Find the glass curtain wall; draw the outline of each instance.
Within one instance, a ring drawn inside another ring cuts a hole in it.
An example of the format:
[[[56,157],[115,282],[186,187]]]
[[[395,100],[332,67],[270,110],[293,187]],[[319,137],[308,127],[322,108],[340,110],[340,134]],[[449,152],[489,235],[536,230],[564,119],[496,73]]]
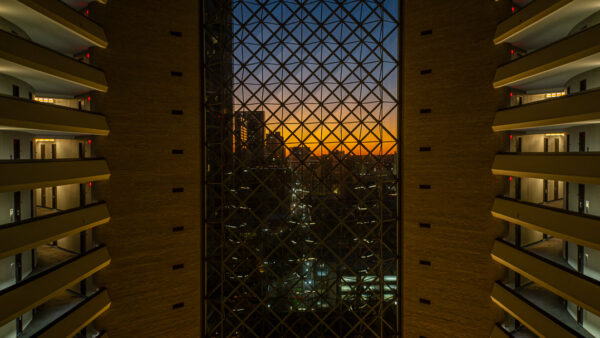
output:
[[[316,1],[302,0],[204,0],[204,59],[206,183],[205,242],[205,332],[208,337],[335,336],[389,337],[399,334],[399,171],[399,9],[397,0]]]

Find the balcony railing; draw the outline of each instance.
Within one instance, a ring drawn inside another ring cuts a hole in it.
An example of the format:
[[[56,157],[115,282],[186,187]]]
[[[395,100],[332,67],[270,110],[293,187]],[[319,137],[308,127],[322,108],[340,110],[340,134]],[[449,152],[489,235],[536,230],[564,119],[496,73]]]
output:
[[[0,11],[0,15],[20,27],[25,27],[33,25],[37,25],[35,32],[42,43],[47,44],[51,48],[58,48],[62,45],[54,42],[56,38],[65,42],[73,44],[73,49],[80,49],[91,45],[106,48],[108,44],[103,28],[99,25],[61,1],[33,0],[6,0],[3,7],[9,10],[4,11]],[[37,22],[32,22],[32,20],[37,20]],[[48,39],[51,37],[55,39]]]
[[[600,153],[593,152],[571,153],[562,152],[560,153],[499,153],[495,158],[492,167],[492,174],[499,175],[534,178],[552,180],[564,181],[576,183],[595,184],[600,184],[600,171],[596,168],[600,168]]]
[[[497,218],[510,222],[581,245],[600,250],[600,234],[597,230],[600,229],[600,217],[590,216],[568,211],[544,206],[537,204],[519,201],[502,197],[498,197],[494,202],[492,210],[492,215]]]
[[[495,35],[494,42],[496,44],[500,44],[509,38],[553,13],[573,1],[574,0],[535,0],[523,7],[522,7],[514,14],[499,22]]]
[[[59,79],[63,82],[67,82],[63,85],[57,85],[53,88],[40,87],[39,82],[36,89],[42,92],[54,93],[53,89],[60,94],[61,87],[65,87],[69,85],[74,88],[75,84],[81,88],[76,91],[72,89],[74,96],[91,89],[106,92],[108,89],[107,81],[102,71],[96,67],[89,65],[67,56],[34,42],[26,40],[4,31],[0,31],[0,58],[15,64],[20,69],[19,78],[27,82],[38,81],[52,82]],[[30,74],[22,74],[26,68],[35,71]],[[5,73],[11,75],[11,67],[6,67]]]
[[[0,291],[0,326],[5,324],[26,312],[44,303],[70,287],[91,276],[98,271],[109,265],[111,260],[106,247],[102,246],[91,250],[84,254],[80,255],[33,276],[6,289]]]
[[[106,223],[110,221],[110,217],[106,203],[97,203],[83,207],[69,210],[41,217],[33,218],[17,224],[8,224],[0,227],[0,258],[11,256],[67,236],[81,232]]]
[[[491,296],[492,300],[500,307],[516,319],[526,326],[533,332],[539,336],[544,337],[554,337],[558,338],[575,337],[580,337],[579,333],[561,322],[545,311],[513,290],[498,282],[494,285]]]
[[[70,337],[79,332],[103,313],[110,307],[111,303],[108,293],[105,289],[100,289],[92,295],[81,302],[51,322],[46,325],[40,330],[35,333],[36,337],[42,338],[59,337]]]
[[[535,76],[542,75],[546,72],[595,54],[600,53],[600,25],[596,25],[587,29],[564,38],[515,60],[513,60],[499,66],[494,79],[494,87],[497,88],[513,84],[526,79],[530,79]],[[577,73],[582,73],[586,70],[590,70],[597,67],[596,63],[591,62],[579,68]]]
[[[41,103],[29,100],[17,98],[5,95],[0,95],[0,125],[7,127],[31,129],[36,130],[44,130],[71,133],[77,133],[91,135],[99,135],[106,136],[110,132],[105,117],[101,114],[74,109],[47,103]]]
[[[546,289],[561,297],[579,305],[584,308],[596,314],[600,314],[600,284],[599,282],[545,258],[536,255],[524,249],[520,249],[509,243],[501,240],[497,240],[494,245],[491,255],[494,260],[508,268],[522,275]]]
[[[493,125],[493,131],[502,131],[551,126],[572,123],[584,123],[588,121],[595,121],[600,119],[600,109],[597,104],[600,100],[600,89],[595,89],[567,95],[501,109],[497,112]]]
[[[104,159],[66,159],[62,160],[4,160],[0,161],[0,192],[27,190],[37,188],[70,184],[107,180],[110,178],[110,174],[107,163]]]

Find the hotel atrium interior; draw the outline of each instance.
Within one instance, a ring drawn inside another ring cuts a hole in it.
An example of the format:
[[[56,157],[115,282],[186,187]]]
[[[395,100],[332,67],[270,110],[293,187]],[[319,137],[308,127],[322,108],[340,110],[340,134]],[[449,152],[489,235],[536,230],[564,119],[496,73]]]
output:
[[[600,0],[0,0],[0,338],[33,337],[493,337],[600,337]]]

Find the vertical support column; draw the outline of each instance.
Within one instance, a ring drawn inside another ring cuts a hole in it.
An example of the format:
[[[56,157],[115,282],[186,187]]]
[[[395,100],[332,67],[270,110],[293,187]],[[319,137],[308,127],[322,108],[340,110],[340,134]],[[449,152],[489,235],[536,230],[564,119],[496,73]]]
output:
[[[396,162],[396,177],[397,181],[396,185],[397,193],[397,213],[398,217],[396,233],[397,253],[396,278],[396,292],[398,293],[397,318],[397,336],[402,338],[403,330],[403,311],[402,311],[404,299],[401,292],[403,285],[403,261],[402,252],[404,243],[403,230],[404,226],[403,197],[403,182],[402,177],[404,170],[403,143],[404,143],[403,127],[404,113],[403,87],[404,79],[404,32],[406,4],[405,0],[398,0],[398,18],[399,22],[398,43],[398,68],[397,91],[398,106],[397,115],[397,136],[398,140]]]

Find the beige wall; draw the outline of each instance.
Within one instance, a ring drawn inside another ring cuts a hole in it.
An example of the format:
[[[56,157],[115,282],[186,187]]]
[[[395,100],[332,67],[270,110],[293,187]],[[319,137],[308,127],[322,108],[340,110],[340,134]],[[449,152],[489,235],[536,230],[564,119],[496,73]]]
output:
[[[579,152],[579,132],[586,132],[585,140],[586,138],[586,151],[596,152],[600,150],[600,124],[591,125],[580,126],[564,129],[570,135],[570,139],[569,152]]]
[[[584,328],[591,334],[595,337],[600,337],[600,317],[595,315],[589,311],[585,311],[584,314]]]
[[[600,186],[589,184],[585,184],[585,190],[584,213],[597,216],[600,216]],[[578,203],[579,199],[578,194],[578,188],[579,184],[575,183],[569,183],[569,189],[568,210],[578,212]]]
[[[4,160],[13,159],[14,150],[14,146],[13,142],[16,138],[20,140],[20,145],[21,149],[20,156],[21,159],[31,159],[30,148],[30,142],[34,139],[32,134],[18,132],[4,131],[0,131],[0,160]]]
[[[17,336],[16,333],[16,320],[14,320],[2,326],[0,326],[0,337],[7,338],[14,338]]]
[[[11,256],[0,259],[0,290],[2,290],[14,284],[15,284],[15,256]]]
[[[556,143],[558,143],[559,152],[566,152],[566,136],[552,136],[544,134],[514,134],[510,142],[510,152],[517,152],[517,148],[518,140],[520,137],[522,145],[521,148],[521,152],[544,152],[544,139],[548,138],[548,152],[555,152]]]
[[[15,222],[14,199],[14,192],[2,192],[0,195],[0,225]],[[30,191],[21,191],[21,219],[22,221],[31,217]]]
[[[14,210],[11,216],[11,211],[14,207],[14,201],[12,192],[4,192],[0,194],[0,224],[5,224],[10,223],[14,221]]]
[[[527,178],[521,178],[521,199],[524,201],[534,203],[543,203],[543,179]],[[515,180],[513,178],[513,183]]]
[[[84,145],[84,154],[86,158],[91,157],[91,148],[87,138],[77,139],[48,138],[54,141],[38,141],[34,142],[35,150],[35,158],[40,159],[42,158],[42,144],[45,145],[45,159],[52,159],[52,144],[56,144],[56,159],[68,159],[79,158],[79,145],[80,143]]]
[[[4,74],[0,74],[0,94],[4,95],[13,96],[13,85],[19,86],[19,97],[25,99],[29,99],[29,92],[35,93],[34,89],[27,83],[21,80]]]

